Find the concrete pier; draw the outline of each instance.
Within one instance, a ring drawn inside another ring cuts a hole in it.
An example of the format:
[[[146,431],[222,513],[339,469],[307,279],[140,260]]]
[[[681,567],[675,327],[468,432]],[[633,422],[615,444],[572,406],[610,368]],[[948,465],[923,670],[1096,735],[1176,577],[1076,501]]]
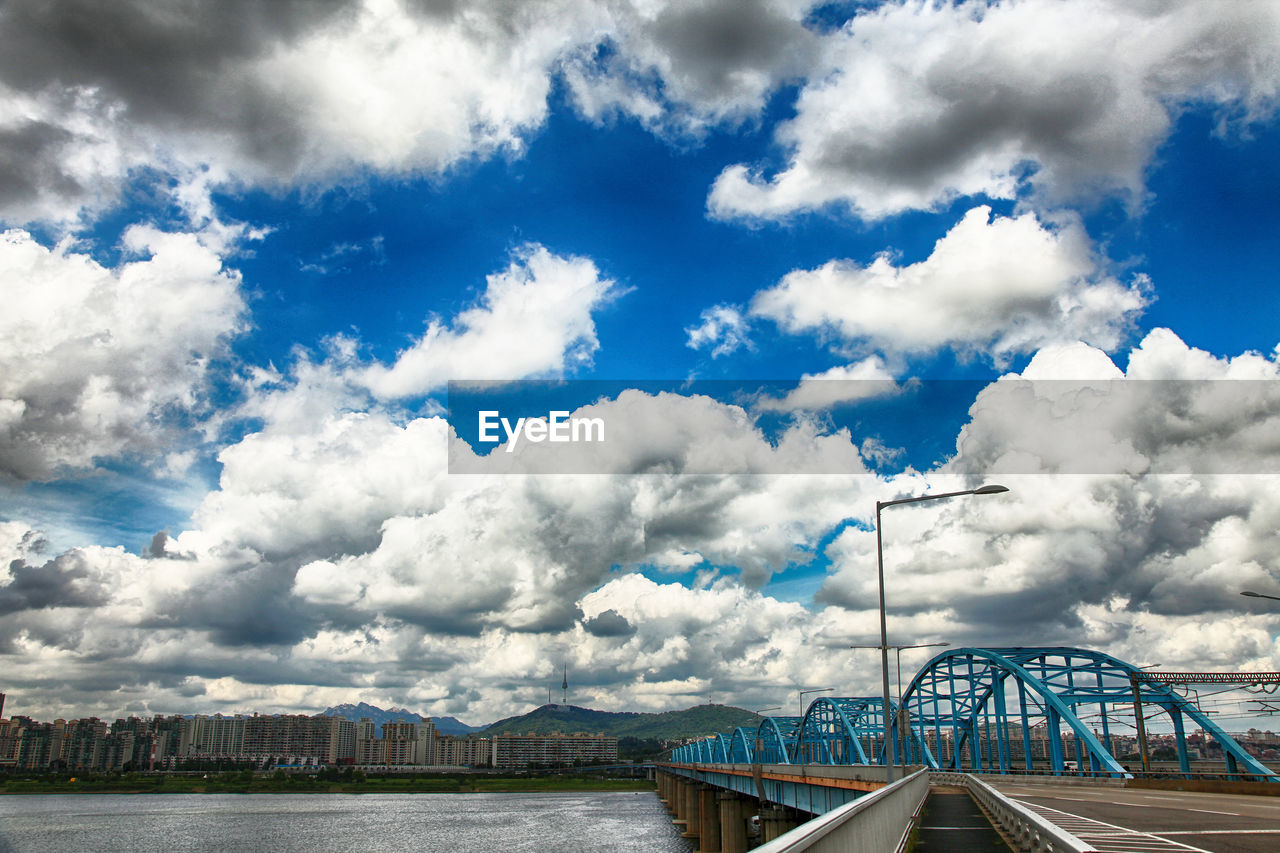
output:
[[[685,784],[682,792],[685,811],[683,817],[686,822],[683,837],[696,840],[700,834],[700,810],[699,793],[700,783],[694,782]]]
[[[749,816],[746,798],[733,792],[721,792],[717,795],[721,853],[745,853],[748,849],[747,822]]]
[[[721,847],[720,812],[717,800],[717,791],[710,785],[700,785],[698,790],[700,821],[700,826],[698,850],[702,853],[720,853]]]

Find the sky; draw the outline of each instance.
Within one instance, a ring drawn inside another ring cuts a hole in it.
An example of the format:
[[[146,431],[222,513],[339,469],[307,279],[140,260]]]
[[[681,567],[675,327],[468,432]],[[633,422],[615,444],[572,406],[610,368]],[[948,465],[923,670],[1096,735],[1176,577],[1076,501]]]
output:
[[[0,667],[8,712],[40,717],[169,713],[308,712],[359,700],[482,724],[540,705],[568,667],[572,703],[604,710],[663,711],[707,703],[793,708],[802,688],[878,696],[877,655],[848,647],[878,640],[875,502],[1003,483],[1009,492],[886,508],[882,520],[889,643],[965,646],[1077,645],[1166,670],[1280,670],[1280,608],[1239,591],[1280,592],[1280,167],[1280,4],[1266,0],[1021,0],[1017,2],[811,2],[788,0],[327,0],[312,2],[9,0],[0,6]],[[601,422],[601,441],[483,440],[479,413]],[[901,660],[909,676],[931,650],[907,650]],[[1228,730],[1264,723],[1234,708]]]

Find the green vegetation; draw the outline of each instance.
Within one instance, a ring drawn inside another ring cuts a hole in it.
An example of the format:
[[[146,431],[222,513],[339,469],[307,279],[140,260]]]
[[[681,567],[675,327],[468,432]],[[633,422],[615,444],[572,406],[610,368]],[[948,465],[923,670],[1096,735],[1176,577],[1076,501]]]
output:
[[[702,705],[685,710],[659,713],[618,713],[599,711],[574,706],[544,705],[525,715],[501,720],[484,729],[481,735],[508,734],[548,734],[554,732],[604,734],[620,737],[620,755],[623,737],[639,741],[670,741],[730,731],[739,726],[755,728],[761,719],[747,710],[723,705]]]
[[[69,774],[13,775],[0,777],[0,794],[71,793],[353,793],[363,794],[396,793],[503,793],[526,792],[654,791],[653,783],[642,779],[610,777],[585,773],[551,776],[528,774],[474,774],[370,775],[357,771],[329,768],[316,773],[287,773],[281,770],[266,774],[244,771],[202,774]]]

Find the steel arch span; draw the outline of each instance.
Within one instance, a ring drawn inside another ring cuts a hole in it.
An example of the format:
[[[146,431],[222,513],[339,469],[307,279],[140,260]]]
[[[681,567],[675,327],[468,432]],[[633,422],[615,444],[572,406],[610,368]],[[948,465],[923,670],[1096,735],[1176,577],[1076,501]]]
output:
[[[913,735],[908,739],[907,760],[940,769],[1004,772],[1036,769],[1037,760],[1054,773],[1077,769],[1117,776],[1131,775],[1115,756],[1113,727],[1150,704],[1168,715],[1175,737],[1180,770],[1190,772],[1184,721],[1188,717],[1221,746],[1228,771],[1280,782],[1280,777],[1258,762],[1195,706],[1167,686],[1147,681],[1138,668],[1101,652],[1069,647],[982,648],[949,649],[930,660],[902,694]],[[1097,732],[1081,720],[1099,721]]]
[[[802,718],[793,716],[765,717],[760,724],[756,736],[758,759],[761,763],[782,764],[794,763],[790,759],[794,754]]]

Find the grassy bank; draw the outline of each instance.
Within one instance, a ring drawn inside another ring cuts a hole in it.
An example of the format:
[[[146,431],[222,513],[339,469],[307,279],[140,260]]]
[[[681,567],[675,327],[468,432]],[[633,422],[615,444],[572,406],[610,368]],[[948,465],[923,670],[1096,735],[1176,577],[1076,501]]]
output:
[[[563,776],[508,776],[481,774],[456,774],[326,779],[314,774],[274,774],[262,776],[242,771],[201,775],[160,775],[140,774],[65,776],[0,777],[0,794],[119,793],[123,794],[260,793],[341,793],[356,794],[569,792],[654,791],[653,783],[640,779]]]

